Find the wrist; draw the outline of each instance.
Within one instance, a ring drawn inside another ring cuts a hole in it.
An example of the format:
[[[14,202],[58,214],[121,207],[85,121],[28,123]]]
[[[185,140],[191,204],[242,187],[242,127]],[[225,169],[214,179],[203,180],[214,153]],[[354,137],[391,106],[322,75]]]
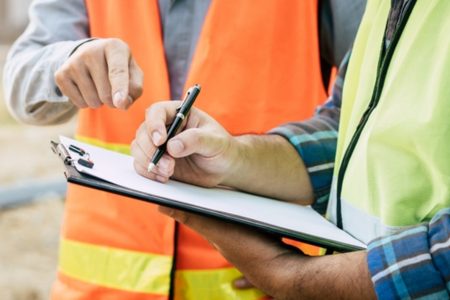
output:
[[[345,253],[316,257],[311,257],[305,258],[302,264],[297,265],[297,270],[292,270],[298,274],[291,283],[291,292],[287,298],[298,299],[296,298],[319,299],[374,299],[376,298],[367,266],[366,259],[366,251],[357,251],[359,252]]]
[[[312,188],[306,168],[298,154],[291,144],[282,137],[277,135],[243,135],[231,138],[229,156],[229,162],[223,172],[224,177],[221,184],[248,192],[278,199],[285,201],[294,202],[301,204],[311,204],[312,194]]]
[[[72,49],[68,56],[69,57],[71,57],[78,49],[84,45],[93,41],[98,40],[98,38],[89,38],[84,40],[83,40]]]
[[[228,169],[224,171],[224,176],[219,184],[225,186],[236,188],[240,189],[240,183],[243,179],[242,175],[248,175],[245,169],[245,165],[247,157],[248,150],[246,149],[248,146],[244,139],[240,136],[232,136],[229,141],[228,148]]]

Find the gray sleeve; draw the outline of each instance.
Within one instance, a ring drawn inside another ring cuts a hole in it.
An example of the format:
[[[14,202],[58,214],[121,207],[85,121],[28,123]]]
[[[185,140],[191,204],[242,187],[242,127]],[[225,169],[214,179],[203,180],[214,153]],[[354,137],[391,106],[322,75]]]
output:
[[[322,58],[331,66],[339,66],[345,55],[351,48],[366,5],[367,0],[320,0],[320,25],[320,42]]]
[[[29,11],[30,23],[25,31],[13,45],[7,57],[3,75],[4,80],[5,100],[10,111],[16,119],[29,124],[41,125],[62,123],[70,118],[78,109],[64,96],[57,89],[54,79],[54,73],[65,61],[73,50],[88,38],[88,22],[84,0],[34,0]]]

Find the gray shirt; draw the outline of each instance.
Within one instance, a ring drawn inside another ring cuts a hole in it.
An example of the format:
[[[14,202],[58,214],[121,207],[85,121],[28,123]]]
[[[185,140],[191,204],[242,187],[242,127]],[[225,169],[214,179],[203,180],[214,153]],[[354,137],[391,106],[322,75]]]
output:
[[[54,80],[54,73],[65,61],[74,49],[89,38],[89,25],[84,0],[34,0],[29,10],[30,22],[26,30],[15,43],[8,55],[4,71],[4,84],[5,98],[9,109],[17,119],[26,123],[43,125],[61,123],[70,118],[77,110],[65,96],[59,93]],[[159,0],[165,52],[169,76],[172,99],[180,98],[189,67],[202,26],[211,0]],[[320,7],[320,43],[323,60],[337,66],[351,45],[365,6],[365,0],[322,0]]]

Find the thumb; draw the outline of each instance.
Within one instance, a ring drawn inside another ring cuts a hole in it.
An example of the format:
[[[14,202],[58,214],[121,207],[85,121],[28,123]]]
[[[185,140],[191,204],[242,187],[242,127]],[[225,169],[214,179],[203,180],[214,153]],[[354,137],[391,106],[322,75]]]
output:
[[[192,154],[198,154],[202,156],[208,157],[212,157],[222,152],[226,145],[226,141],[224,137],[215,134],[198,128],[192,128],[184,131],[180,133],[170,140],[168,141],[167,146],[168,153],[175,158],[179,158],[188,156]]]

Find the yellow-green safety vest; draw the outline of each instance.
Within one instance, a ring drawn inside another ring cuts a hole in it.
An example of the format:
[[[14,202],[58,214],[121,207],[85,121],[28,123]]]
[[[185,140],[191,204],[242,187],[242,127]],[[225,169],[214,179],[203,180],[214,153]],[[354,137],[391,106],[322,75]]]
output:
[[[355,43],[344,84],[342,113],[338,141],[335,173],[327,215],[333,222],[338,223],[349,233],[366,243],[379,236],[397,232],[405,227],[430,220],[440,209],[450,206],[450,0],[418,0],[399,26],[388,49],[382,52],[386,26],[392,0],[369,0]],[[342,219],[339,223],[339,206]]]

